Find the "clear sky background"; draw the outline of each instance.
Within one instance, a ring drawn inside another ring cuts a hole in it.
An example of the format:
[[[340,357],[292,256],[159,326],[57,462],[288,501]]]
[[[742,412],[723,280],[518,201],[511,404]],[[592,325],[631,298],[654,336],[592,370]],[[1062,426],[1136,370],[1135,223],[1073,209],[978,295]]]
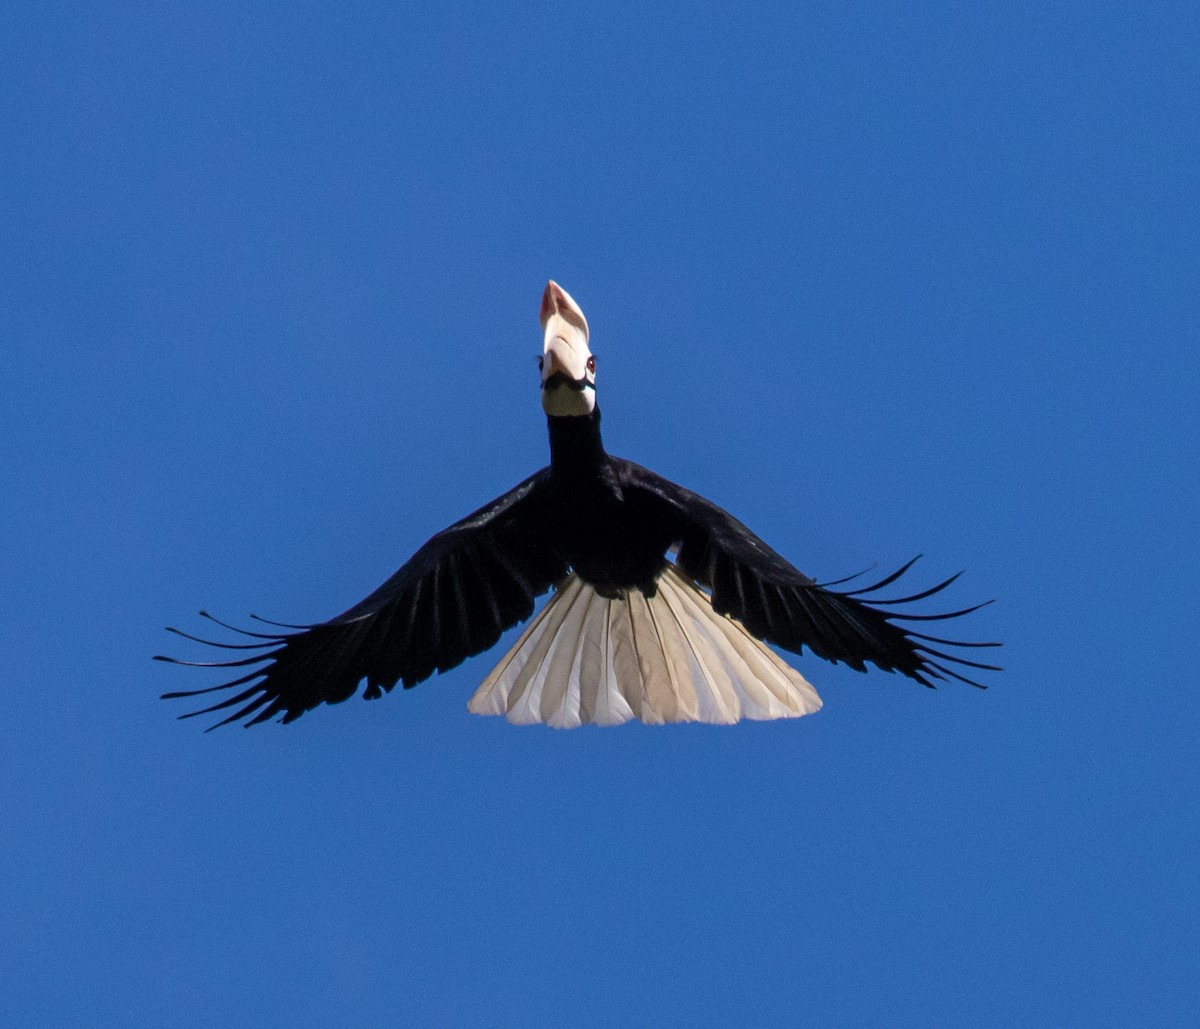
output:
[[[1198,429],[1200,42],[1193,3],[559,4],[17,3],[0,12],[0,417],[2,429],[0,827],[0,1023],[33,1026],[1197,1025]],[[149,660],[153,653],[205,656],[162,628],[204,629],[195,611],[311,622],[337,614],[386,578],[427,537],[546,463],[537,387],[538,299],[548,276],[571,290],[591,320],[608,446],[726,506],[808,574],[827,579],[925,554],[917,584],[967,569],[950,602],[998,598],[962,629],[1006,644],[987,693],[796,660],[827,702],[816,717],[765,724],[555,731],[469,716],[464,705],[500,649],[404,693],[314,711],[295,724],[206,734],[157,694],[216,680]]]

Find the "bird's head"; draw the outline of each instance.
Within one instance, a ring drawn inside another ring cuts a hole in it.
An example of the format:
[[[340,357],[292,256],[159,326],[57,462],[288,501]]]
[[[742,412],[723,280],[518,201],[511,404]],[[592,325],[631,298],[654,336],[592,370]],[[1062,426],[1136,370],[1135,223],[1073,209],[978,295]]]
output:
[[[596,409],[595,381],[595,360],[588,347],[589,333],[587,321],[579,307],[567,292],[551,280],[547,284],[541,302],[540,319],[544,332],[544,350],[540,360],[542,405],[548,416],[588,416]]]

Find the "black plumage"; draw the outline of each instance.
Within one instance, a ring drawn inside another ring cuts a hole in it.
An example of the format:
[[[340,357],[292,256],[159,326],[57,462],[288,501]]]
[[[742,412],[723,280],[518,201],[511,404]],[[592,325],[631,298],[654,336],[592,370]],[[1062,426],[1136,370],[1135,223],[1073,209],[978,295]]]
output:
[[[375,592],[332,620],[308,626],[269,625],[272,631],[241,633],[253,642],[220,643],[173,631],[204,644],[253,652],[233,660],[202,663],[204,667],[246,669],[245,673],[211,688],[167,693],[168,699],[225,692],[219,702],[182,716],[229,711],[217,725],[243,720],[250,725],[277,717],[288,723],[318,705],[346,700],[365,682],[364,697],[374,699],[401,683],[406,689],[493,646],[506,630],[531,616],[537,599],[572,573],[603,597],[618,597],[634,589],[651,598],[672,554],[677,571],[710,596],[713,611],[739,621],[752,636],[798,654],[806,648],[819,657],[864,671],[867,664],[901,673],[927,686],[948,678],[982,686],[957,669],[999,670],[951,652],[956,648],[991,647],[994,643],[964,643],[924,634],[902,624],[958,618],[983,604],[936,615],[903,613],[904,606],[940,592],[957,577],[905,597],[876,600],[877,594],[900,579],[913,563],[866,587],[838,590],[802,574],[730,514],[700,496],[632,462],[607,455],[601,442],[599,408],[558,416],[545,394],[552,463],[508,492],[431,538]],[[543,369],[543,390],[556,388],[563,377],[574,392],[594,390],[594,361],[588,352],[588,372],[576,378],[552,367]],[[578,316],[586,353],[586,323],[568,296],[551,283],[543,300],[543,325],[548,309]]]

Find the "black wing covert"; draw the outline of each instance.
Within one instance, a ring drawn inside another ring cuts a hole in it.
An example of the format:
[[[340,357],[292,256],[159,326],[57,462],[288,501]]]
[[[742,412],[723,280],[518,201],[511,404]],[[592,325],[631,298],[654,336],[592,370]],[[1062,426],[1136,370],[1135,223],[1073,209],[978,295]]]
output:
[[[332,620],[309,626],[275,625],[295,632],[255,633],[219,623],[259,642],[217,643],[171,629],[176,634],[214,647],[258,651],[243,659],[215,662],[190,662],[159,656],[159,660],[202,667],[254,668],[245,675],[207,689],[166,693],[163,698],[189,697],[246,686],[244,690],[183,718],[236,707],[235,711],[212,728],[245,718],[248,726],[282,715],[281,722],[288,723],[322,703],[337,703],[352,697],[365,678],[365,699],[376,699],[401,681],[406,689],[493,646],[504,631],[531,615],[535,599],[564,577],[568,569],[552,547],[546,546],[543,511],[548,469],[544,469],[500,497],[431,538],[396,573],[368,597]]]
[[[754,636],[799,654],[807,647],[819,657],[863,671],[868,662],[886,671],[898,671],[930,688],[935,680],[955,679],[980,688],[987,687],[946,666],[945,661],[966,668],[999,671],[998,666],[971,661],[934,647],[968,648],[993,647],[1000,644],[955,641],[928,635],[894,624],[896,620],[923,622],[950,619],[973,612],[990,601],[960,610],[938,614],[912,614],[887,610],[932,596],[950,585],[959,575],[912,595],[888,600],[862,599],[890,585],[906,573],[917,558],[873,585],[839,592],[801,573],[730,514],[708,500],[632,462],[614,459],[625,495],[633,493],[669,526],[678,549],[676,566],[710,592],[714,609],[740,621]]]

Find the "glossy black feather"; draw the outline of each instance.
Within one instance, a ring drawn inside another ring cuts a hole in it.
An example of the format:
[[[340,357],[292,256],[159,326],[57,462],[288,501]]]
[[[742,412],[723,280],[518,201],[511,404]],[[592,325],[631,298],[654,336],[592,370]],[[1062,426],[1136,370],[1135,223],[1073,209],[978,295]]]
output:
[[[205,667],[236,668],[259,662],[264,666],[221,686],[164,694],[168,698],[189,697],[251,684],[247,690],[184,717],[217,712],[246,703],[218,725],[247,718],[250,725],[281,715],[284,723],[323,703],[338,703],[352,696],[365,679],[367,697],[377,697],[401,681],[407,688],[494,645],[504,630],[529,617],[537,597],[566,575],[567,567],[554,549],[545,547],[537,528],[544,523],[549,469],[545,469],[429,540],[411,559],[371,595],[333,619],[291,633],[249,634],[271,649],[246,659],[204,663]],[[174,658],[158,658],[186,665]]]
[[[902,605],[930,597],[950,585],[958,575],[906,598],[868,603],[858,598],[894,583],[909,570],[916,559],[872,586],[845,592],[831,590],[796,569],[734,517],[706,499],[632,462],[613,459],[625,495],[653,498],[656,518],[669,525],[678,547],[677,566],[711,593],[715,610],[740,620],[753,635],[798,654],[807,648],[819,657],[864,671],[867,662],[887,671],[898,671],[929,687],[933,680],[949,677],[984,688],[978,683],[948,669],[933,658],[972,668],[998,670],[998,666],[983,664],[933,649],[925,644],[934,641],[950,647],[991,647],[999,644],[935,640],[908,631],[896,623],[908,619],[920,621],[958,617],[982,605],[944,614],[921,615],[881,610],[874,604]]]

